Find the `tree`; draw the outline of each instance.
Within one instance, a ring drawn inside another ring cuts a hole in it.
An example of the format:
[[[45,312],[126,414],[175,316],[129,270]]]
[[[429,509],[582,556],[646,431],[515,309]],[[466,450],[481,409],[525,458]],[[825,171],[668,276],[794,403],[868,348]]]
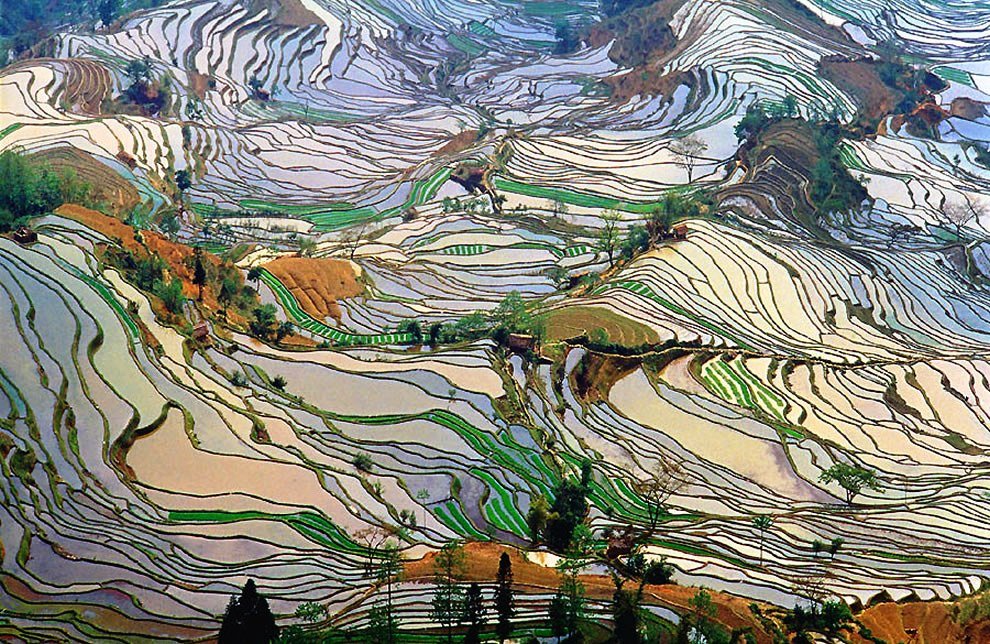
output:
[[[326,606],[313,602],[305,602],[297,606],[294,616],[308,623],[315,623],[327,618],[328,612]]]
[[[539,495],[531,501],[529,509],[527,513],[527,523],[532,541],[535,545],[540,542],[548,519],[549,511],[549,504],[545,496]]]
[[[301,237],[298,242],[299,246],[299,255],[305,257],[311,257],[317,248],[317,244],[315,240],[309,237]]]
[[[202,302],[203,296],[203,287],[205,286],[207,279],[207,275],[202,256],[202,252],[198,247],[194,254],[194,267],[193,284],[198,287],[198,301]]]
[[[284,377],[278,374],[272,381],[272,385],[276,390],[280,391],[284,391],[288,383]]]
[[[614,256],[618,242],[618,224],[622,218],[616,210],[606,210],[601,214],[602,226],[598,233],[598,237],[599,249],[606,253],[610,268],[614,266]]]
[[[134,59],[128,62],[125,68],[125,73],[133,84],[143,83],[147,83],[151,81],[151,60],[149,56],[146,56],[141,59]]]
[[[120,0],[101,0],[98,4],[98,13],[103,25],[109,27],[119,13],[120,5]]]
[[[788,93],[784,98],[782,102],[782,115],[789,118],[799,115],[798,103],[797,98],[793,95]]]
[[[254,282],[257,286],[262,276],[262,269],[257,266],[253,266],[248,270],[247,277],[248,280]]]
[[[578,525],[582,524],[588,511],[588,506],[586,498],[587,489],[578,482],[568,479],[563,479],[557,485],[554,491],[554,500],[550,508],[542,534],[542,540],[550,549],[560,553],[566,553],[570,548],[575,529]]]
[[[962,202],[946,203],[937,219],[944,225],[951,226],[958,241],[962,239],[962,230],[972,222],[979,223],[979,219],[987,214],[987,209],[983,204],[966,199]]]
[[[184,169],[176,171],[175,176],[175,180],[176,186],[180,192],[180,196],[192,186],[191,176],[188,170]]]
[[[580,44],[580,40],[574,29],[566,19],[562,18],[555,23],[555,35],[556,43],[554,49],[554,54],[559,55],[566,55],[576,50]]]
[[[265,598],[257,591],[254,581],[249,579],[245,584],[239,597],[232,597],[224,615],[218,641],[222,644],[266,644],[278,638],[279,630]]]
[[[651,536],[655,532],[661,519],[667,512],[666,505],[670,497],[684,489],[687,485],[686,473],[681,463],[661,456],[649,478],[641,482],[637,487],[639,492],[647,503],[647,512]]]
[[[276,342],[282,342],[285,338],[294,333],[295,329],[294,325],[288,321],[283,321],[275,328],[275,334]]]
[[[496,588],[494,601],[497,618],[496,631],[499,641],[503,642],[511,636],[513,629],[512,621],[515,613],[513,591],[513,576],[510,557],[507,552],[503,552],[500,557],[498,571],[496,579]]]
[[[428,334],[429,336],[429,345],[434,348],[438,347],[441,343],[443,332],[443,324],[439,322],[436,322],[430,325]]]
[[[708,150],[708,144],[695,134],[691,134],[675,140],[670,144],[670,148],[673,153],[678,164],[687,171],[688,184],[692,182],[693,168],[697,158]]]
[[[642,640],[639,633],[640,623],[640,604],[642,596],[642,584],[636,593],[623,588],[623,580],[616,575],[612,575],[616,587],[612,600],[612,609],[614,636],[614,641],[618,644],[639,644]]]
[[[423,524],[425,525],[427,518],[427,510],[425,506],[426,502],[430,499],[431,493],[429,489],[423,488],[416,493],[416,497],[418,501],[420,501],[423,506]]]
[[[228,307],[235,299],[239,290],[239,286],[237,280],[231,277],[229,277],[222,280],[219,292],[217,296],[218,302],[221,304],[224,317],[226,317]]]
[[[543,273],[559,290],[566,287],[570,279],[570,274],[568,270],[560,265],[555,264],[547,268]]]
[[[418,345],[422,344],[423,338],[422,326],[419,321],[413,320],[403,320],[396,328],[397,332],[403,334],[408,334],[413,345]]]
[[[578,576],[579,565],[568,558],[563,558],[557,567],[560,577],[560,583],[557,591],[550,603],[549,612],[551,630],[559,642],[562,637],[568,636],[571,642],[582,640],[579,627],[585,611],[585,589]]]
[[[265,340],[273,334],[276,323],[276,309],[274,305],[269,303],[254,308],[252,312],[254,319],[250,320],[249,325],[250,332],[260,339]]]
[[[353,260],[357,249],[359,248],[364,237],[368,222],[364,222],[360,226],[348,230],[342,234],[341,239],[342,245],[348,253],[348,259]]]
[[[465,638],[465,644],[480,644],[480,634],[487,621],[486,611],[483,599],[480,584],[476,583],[471,583],[467,591],[464,607],[464,612],[463,621],[469,626]]]
[[[376,587],[384,586],[384,598],[376,602],[369,614],[369,628],[371,639],[382,644],[394,644],[397,638],[399,623],[394,611],[393,584],[401,578],[402,568],[402,557],[397,544],[390,537],[389,533],[379,528],[370,528],[355,535],[363,542],[368,557],[365,567],[365,574]]]
[[[262,81],[255,75],[252,75],[248,81],[248,85],[251,89],[254,96],[259,96],[263,85]]]
[[[9,150],[0,153],[0,232],[4,232],[21,224],[24,219],[49,212],[63,203],[64,184],[69,183],[44,165],[39,165],[25,155]]]
[[[823,472],[819,478],[819,482],[826,484],[835,482],[845,490],[847,503],[852,504],[855,497],[865,489],[871,489],[875,491],[884,491],[872,470],[841,462],[838,462]]]
[[[182,283],[178,278],[174,278],[167,283],[160,281],[156,284],[155,293],[162,301],[168,311],[172,313],[179,313],[186,299],[183,294]]]
[[[453,630],[460,622],[464,613],[465,599],[464,590],[458,585],[464,573],[465,559],[463,549],[457,541],[446,543],[437,554],[434,560],[434,592],[432,600],[431,618],[440,624],[445,633],[448,644],[453,642]]]
[[[752,519],[753,524],[759,531],[760,537],[759,556],[760,566],[763,567],[763,557],[765,533],[772,525],[774,521],[774,517],[771,515],[759,515]]]

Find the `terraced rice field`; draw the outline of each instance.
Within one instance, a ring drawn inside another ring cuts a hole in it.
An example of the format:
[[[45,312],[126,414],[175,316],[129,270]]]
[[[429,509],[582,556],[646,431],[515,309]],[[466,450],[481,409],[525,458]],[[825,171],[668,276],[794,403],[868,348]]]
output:
[[[47,54],[0,68],[0,147],[51,159],[86,158],[133,187],[136,225],[150,227],[176,207],[180,241],[227,251],[241,273],[293,253],[351,261],[361,293],[338,301],[340,320],[308,314],[287,286],[263,267],[253,287],[304,339],[295,343],[262,342],[192,299],[169,321],[154,316],[162,307],[107,261],[121,244],[73,220],[52,214],[32,221],[36,244],[0,239],[0,548],[0,633],[32,641],[200,640],[214,636],[230,595],[254,578],[284,625],[303,602],[324,603],[335,626],[363,627],[379,591],[367,580],[365,530],[384,527],[396,535],[404,556],[416,560],[454,538],[530,549],[527,515],[533,501],[591,462],[588,525],[600,547],[605,529],[645,528],[651,519],[642,484],[664,460],[682,463],[688,484],[673,496],[644,552],[676,566],[675,581],[792,608],[810,577],[856,608],[877,599],[951,599],[978,591],[990,580],[990,515],[990,262],[986,215],[947,223],[946,204],[988,205],[990,116],[965,106],[990,104],[989,6],[862,0],[801,0],[811,14],[782,1],[698,0],[664,3],[674,44],[633,70],[612,59],[610,44],[554,54],[555,22],[588,20],[599,4],[477,0],[305,0],[298,4],[178,0],[127,15],[109,29],[93,25],[59,31],[44,47]],[[806,120],[828,114],[852,124],[860,99],[825,78],[818,66],[825,55],[858,59],[887,38],[947,84],[927,98],[946,112],[926,137],[887,114],[874,136],[840,141],[837,162],[865,185],[871,199],[848,212],[796,213],[811,174],[778,149],[757,169],[733,131],[750,107],[790,105]],[[490,338],[417,345],[403,323],[452,327],[470,314],[488,315],[515,292],[548,328],[535,352],[511,352]],[[616,210],[619,242],[669,195],[700,196],[712,206],[684,222],[687,233],[627,259],[605,242],[606,210]],[[132,115],[113,101],[127,85],[126,62],[144,56],[172,91],[160,114]],[[430,584],[409,581],[395,586],[401,622],[428,642]],[[820,478],[836,462],[869,467],[883,484],[847,503],[843,489]],[[622,100],[602,89],[627,74],[640,75],[642,91]],[[521,599],[524,615],[542,617],[550,594],[542,591]],[[192,342],[192,326],[209,316],[211,343]],[[194,178],[182,203],[173,182],[180,169]],[[687,158],[676,149],[689,134],[705,144]],[[457,180],[467,167],[484,169],[479,186]],[[813,545],[837,538],[843,547],[827,556]],[[752,522],[757,514],[775,517],[765,535]],[[541,546],[532,561],[553,560]]]

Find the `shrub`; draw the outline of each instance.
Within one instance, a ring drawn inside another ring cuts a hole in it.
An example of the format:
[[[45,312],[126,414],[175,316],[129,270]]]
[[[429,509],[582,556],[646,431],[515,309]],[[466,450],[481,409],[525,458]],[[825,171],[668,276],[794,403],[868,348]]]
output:
[[[365,473],[371,473],[374,468],[374,461],[367,453],[357,453],[352,460],[352,465],[359,471]]]

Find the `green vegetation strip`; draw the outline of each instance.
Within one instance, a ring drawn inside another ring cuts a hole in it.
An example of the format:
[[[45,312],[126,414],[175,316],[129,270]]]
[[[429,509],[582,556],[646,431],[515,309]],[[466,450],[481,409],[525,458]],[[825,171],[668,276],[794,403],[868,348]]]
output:
[[[266,211],[287,216],[301,218],[313,223],[316,230],[334,230],[344,228],[362,222],[396,216],[411,208],[425,203],[434,197],[440,188],[448,179],[452,170],[448,168],[442,168],[428,178],[414,181],[409,195],[401,205],[381,211],[369,206],[359,206],[349,203],[299,205],[281,204],[258,199],[244,199],[239,202],[239,206],[244,209],[262,212]],[[200,206],[196,211],[206,215],[208,207]],[[213,209],[212,214],[217,215],[220,211]]]
[[[23,127],[24,123],[13,123],[0,130],[0,139],[1,139],[17,130],[22,127]]]
[[[634,202],[596,195],[555,188],[532,185],[501,177],[496,177],[494,181],[495,188],[501,191],[546,199],[583,207],[606,209],[611,209],[639,214],[647,214],[657,207],[658,201]]]
[[[618,288],[632,292],[655,302],[677,314],[689,319],[717,335],[733,342],[740,348],[753,351],[753,347],[726,331],[658,295],[647,285],[637,281],[628,280],[604,284],[592,293],[597,295],[609,290]]]
[[[192,510],[188,511],[169,511],[169,521],[188,523],[231,523],[250,520],[261,520],[278,521],[284,523],[312,541],[332,550],[364,555],[367,550],[355,542],[338,527],[323,516],[310,512],[303,512],[281,515],[269,514],[257,511],[209,511]]]
[[[301,328],[345,346],[384,345],[404,344],[413,341],[410,333],[391,333],[368,335],[349,333],[333,328],[314,318],[303,310],[294,296],[271,272],[261,268],[261,280],[272,289],[280,303]]]

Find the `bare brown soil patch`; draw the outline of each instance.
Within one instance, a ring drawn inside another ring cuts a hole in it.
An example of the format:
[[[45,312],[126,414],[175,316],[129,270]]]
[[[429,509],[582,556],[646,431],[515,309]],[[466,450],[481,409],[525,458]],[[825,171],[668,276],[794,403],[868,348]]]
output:
[[[132,227],[117,219],[96,211],[73,204],[65,204],[54,211],[58,214],[75,220],[111,238],[119,241],[124,248],[140,258],[154,253],[164,261],[170,274],[180,279],[183,285],[183,294],[189,299],[197,299],[200,290],[193,282],[194,265],[193,261],[194,249],[188,246],[173,242],[152,231],[142,231],[137,235]],[[207,285],[203,290],[202,306],[215,311],[221,308],[211,287]],[[212,266],[215,271],[221,264],[220,259],[211,253],[202,253],[203,263]],[[163,310],[159,310],[156,301],[156,313],[166,317]]]
[[[962,626],[953,620],[953,604],[944,602],[923,602],[918,601],[903,603],[881,603],[867,609],[858,615],[858,619],[871,631],[874,636],[892,643],[919,644],[979,644],[990,642],[990,620],[978,620]],[[855,644],[872,644],[855,634],[850,640]]]
[[[588,353],[583,358],[572,374],[574,390],[578,397],[587,402],[606,401],[612,386],[622,378],[639,368],[642,362],[639,358],[635,358]]]
[[[601,307],[575,305],[557,309],[547,314],[546,327],[546,339],[550,341],[559,341],[582,337],[592,338],[598,328],[604,330],[608,341],[622,346],[637,347],[646,344],[654,344],[660,341],[659,335],[651,328]]]
[[[472,129],[461,131],[435,152],[435,156],[440,156],[456,154],[469,148],[478,139],[478,130]]]
[[[871,60],[839,60],[826,58],[821,61],[820,66],[823,77],[827,79],[856,99],[862,116],[870,120],[879,120],[895,109],[900,99],[898,94],[882,81],[877,70],[877,63]]]
[[[557,589],[560,579],[556,570],[524,559],[521,552],[513,548],[491,543],[476,542],[464,545],[466,560],[465,582],[493,582],[496,578],[499,560],[502,552],[508,553],[511,561],[515,588],[518,593],[544,593]],[[749,610],[749,601],[728,594],[712,592],[712,598],[718,608],[717,621],[731,629],[751,626],[760,644],[769,644],[772,640],[762,629]],[[648,604],[662,605],[681,613],[689,612],[689,600],[697,593],[697,588],[674,585],[647,585],[644,590],[644,599]],[[611,598],[615,588],[611,578],[601,575],[581,575],[580,579],[585,588],[587,597],[599,600],[607,600]],[[431,553],[419,560],[407,562],[404,569],[405,580],[429,582],[433,578],[435,553]]]
[[[290,290],[305,311],[314,317],[321,320],[330,317],[339,322],[341,318],[341,311],[336,301],[359,295],[364,288],[358,283],[351,265],[345,260],[323,258],[281,257],[263,265]]]
[[[189,72],[189,79],[192,92],[201,100],[205,100],[206,93],[209,88],[210,77],[204,74],[197,72]]]
[[[128,212],[140,203],[140,195],[134,186],[116,172],[87,153],[71,147],[58,147],[36,153],[32,156],[39,161],[47,164],[58,172],[72,172],[81,181],[88,183],[92,188],[91,197],[98,202],[104,202],[111,212],[118,214]]]
[[[987,114],[987,105],[966,97],[958,97],[952,101],[950,108],[951,114],[967,120],[977,120]]]
[[[303,6],[299,0],[281,0],[275,3],[276,10],[274,13],[276,24],[295,27],[303,27],[323,24],[319,17],[311,11]]]

